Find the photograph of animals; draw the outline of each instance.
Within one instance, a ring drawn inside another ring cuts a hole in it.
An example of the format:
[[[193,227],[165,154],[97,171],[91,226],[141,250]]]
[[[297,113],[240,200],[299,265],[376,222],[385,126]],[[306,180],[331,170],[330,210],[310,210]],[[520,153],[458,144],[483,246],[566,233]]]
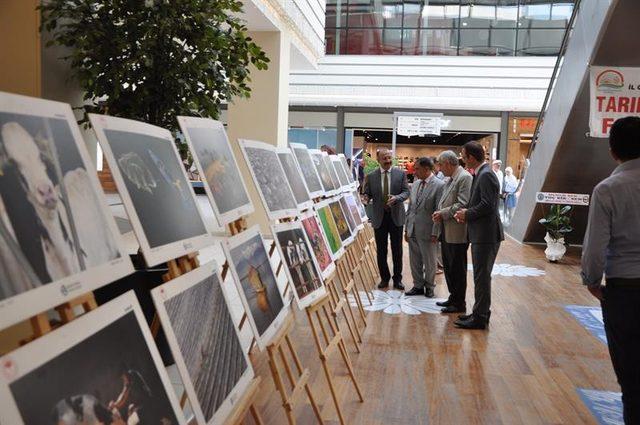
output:
[[[58,108],[59,103],[2,94],[0,100],[0,301],[13,297],[54,282],[71,279],[83,272],[83,285],[110,282],[109,278],[117,279],[130,271],[130,265],[123,271],[114,267],[109,276],[89,271],[101,266],[106,267],[115,260],[129,261],[122,254],[115,233],[115,225],[104,200],[99,194],[100,189],[94,176],[96,171],[92,164],[85,163],[79,149],[85,149],[82,140],[77,140],[70,125],[77,125],[72,120],[4,111],[9,101],[18,99],[35,108],[53,105]],[[22,319],[2,312],[0,321],[3,325]],[[30,302],[20,309],[40,308],[37,313],[49,306],[45,300],[41,306]],[[64,105],[59,116],[68,112],[72,118],[70,106]]]
[[[312,205],[311,199],[304,182],[300,171],[295,161],[293,154],[289,148],[282,148],[277,151],[278,160],[279,159],[293,193],[299,209],[306,209]]]
[[[344,195],[339,200],[340,205],[341,209],[349,227],[351,234],[355,235],[357,232],[357,224],[351,213],[349,206]]]
[[[175,153],[173,141],[137,132],[105,129],[104,133],[116,162],[111,168],[118,167],[149,245],[151,249],[206,234],[208,233],[195,201],[190,184],[183,172],[181,163]]]
[[[329,203],[330,209],[334,219],[340,238],[343,243],[350,241],[351,235],[349,225],[341,207],[340,203],[338,200]]]
[[[349,186],[350,183],[344,169],[341,161],[339,157],[334,155],[330,156],[331,162],[340,183],[341,187]]]
[[[346,193],[343,198],[345,201],[352,218],[358,228],[362,225],[362,221],[359,208],[356,199],[352,193]]]
[[[122,316],[9,384],[9,390],[23,423],[37,425],[123,425],[127,424],[172,425],[179,423],[173,409],[165,387],[154,362],[134,311],[130,311]]]
[[[272,227],[273,233],[278,244],[281,256],[285,263],[290,281],[294,288],[299,305],[303,309],[305,299],[315,291],[323,286],[322,279],[313,261],[311,250],[308,245],[303,230],[299,223],[283,223]]]
[[[330,268],[333,263],[332,258],[326,243],[322,231],[314,214],[310,214],[300,220],[312,248],[313,254],[320,269],[324,273]]]
[[[297,215],[297,204],[284,172],[280,163],[274,147],[264,143],[241,140],[240,143],[248,165],[257,188],[260,194],[269,218],[273,220],[286,217]]]
[[[329,192],[329,193],[337,189],[334,185],[326,163],[324,161],[323,156],[321,151],[313,150],[311,153],[311,157],[314,164],[316,170],[320,178],[323,189],[325,193]]]
[[[197,397],[197,402],[206,423],[210,423],[215,414],[239,382],[248,367],[232,318],[229,312],[217,273],[208,273],[199,282],[163,302],[170,323],[162,322],[165,328],[169,327],[177,342],[179,353],[174,353],[174,357],[182,356],[190,379]],[[181,286],[186,286],[184,281]]]
[[[208,186],[210,195],[213,199],[213,207],[221,224],[225,224],[237,218],[232,212],[240,210],[238,215],[252,212],[253,208],[224,128],[221,123],[212,120],[192,117],[179,117],[181,128],[189,144],[201,177]]]
[[[228,254],[227,259],[235,272],[239,285],[239,291],[248,308],[247,314],[250,314],[257,333],[256,338],[265,334],[284,306],[274,272],[271,266],[268,254],[265,249],[262,237],[259,232],[257,226],[228,239]]]
[[[321,182],[308,149],[305,145],[292,143],[290,145],[303,175],[306,184],[311,197],[318,197],[322,195],[323,189]]]
[[[335,255],[339,252],[342,247],[342,241],[335,221],[329,204],[322,206],[316,211],[320,220],[330,248],[333,254]]]

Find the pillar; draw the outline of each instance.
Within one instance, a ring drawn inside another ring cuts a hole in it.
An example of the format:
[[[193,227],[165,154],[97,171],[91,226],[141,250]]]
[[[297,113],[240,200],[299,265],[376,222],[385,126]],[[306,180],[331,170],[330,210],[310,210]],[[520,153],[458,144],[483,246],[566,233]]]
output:
[[[252,80],[249,84],[251,91],[251,97],[247,99],[235,99],[228,105],[227,126],[228,137],[236,155],[241,173],[246,183],[255,211],[248,219],[249,226],[260,224],[263,234],[269,235],[270,231],[267,216],[252,178],[239,146],[238,139],[247,139],[259,141],[282,147],[287,146],[288,130],[288,113],[289,101],[288,97],[289,83],[290,41],[287,35],[280,32],[251,32],[250,37],[263,49],[270,60],[268,70],[260,71],[252,67],[250,74]]]

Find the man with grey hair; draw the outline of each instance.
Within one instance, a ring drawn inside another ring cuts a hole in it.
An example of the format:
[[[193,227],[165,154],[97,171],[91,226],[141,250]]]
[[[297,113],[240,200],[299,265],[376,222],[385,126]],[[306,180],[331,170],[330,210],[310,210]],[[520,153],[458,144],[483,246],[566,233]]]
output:
[[[467,259],[468,242],[466,224],[457,222],[454,218],[455,213],[462,208],[466,208],[469,201],[473,177],[459,165],[457,154],[449,150],[441,153],[438,158],[441,170],[445,176],[449,178],[445,185],[437,210],[433,214],[433,222],[442,223],[440,240],[442,244],[442,254],[445,278],[449,292],[449,297],[446,301],[436,303],[442,307],[442,313],[457,313],[466,311]]]

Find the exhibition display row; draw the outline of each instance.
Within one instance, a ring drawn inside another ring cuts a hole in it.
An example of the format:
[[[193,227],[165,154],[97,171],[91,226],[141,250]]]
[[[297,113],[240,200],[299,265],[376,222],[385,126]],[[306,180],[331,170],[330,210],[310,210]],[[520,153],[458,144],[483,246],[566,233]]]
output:
[[[69,104],[0,93],[0,330],[29,319],[34,337],[19,348],[0,357],[0,424],[61,423],[82,411],[82,424],[183,424],[193,420],[200,425],[241,421],[248,410],[259,424],[261,419],[252,400],[260,383],[238,333],[246,320],[259,350],[268,352],[272,375],[290,423],[296,422],[291,409],[300,391],[305,391],[319,422],[323,423],[307,382],[309,377],[289,340],[292,319],[290,290],[299,309],[306,312],[340,422],[344,422],[326,359],[334,350],[342,357],[358,395],[362,399],[339,326],[338,315],[347,326],[357,352],[362,341],[360,326],[367,325],[358,290],[370,296],[368,285],[374,282],[372,230],[344,155],[332,155],[294,143],[284,149],[250,139],[238,142],[270,224],[273,240],[271,248],[256,225],[247,229],[245,217],[256,213],[222,123],[206,118],[177,117],[218,224],[231,231],[222,244],[226,262],[198,264],[197,251],[214,244],[213,227],[201,212],[171,132],[143,122],[91,113],[89,119],[111,171],[147,268],[167,263],[164,283],[150,291],[157,314],[150,328],[132,290],[98,307],[91,292],[135,272]],[[154,339],[161,324],[186,391],[181,400],[174,391]],[[237,294],[246,313],[239,324],[234,322],[229,302]],[[279,351],[292,391],[285,390],[275,357]],[[46,312],[53,307],[61,314],[61,324],[52,327]],[[289,281],[283,293],[276,284],[281,268]],[[188,398],[195,417],[186,419],[182,409]],[[288,347],[296,366],[289,367],[281,347]],[[277,246],[281,264],[275,269],[270,260]],[[90,311],[76,318],[73,312],[77,304]],[[346,297],[355,297],[358,307],[352,310]]]

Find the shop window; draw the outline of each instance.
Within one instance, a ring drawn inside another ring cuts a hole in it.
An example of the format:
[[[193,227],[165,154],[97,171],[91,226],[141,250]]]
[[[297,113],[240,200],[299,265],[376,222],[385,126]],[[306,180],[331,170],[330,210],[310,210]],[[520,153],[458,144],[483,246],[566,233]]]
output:
[[[461,28],[515,28],[518,16],[518,0],[462,0],[461,5],[460,14]]]
[[[404,30],[403,47],[403,55],[457,55],[457,30],[439,29],[412,29],[410,30]]]
[[[505,29],[460,29],[460,46],[459,55],[466,55],[497,56],[513,56],[515,48],[516,31]]]
[[[529,29],[518,31],[518,37],[517,56],[556,56],[559,52],[564,34],[564,30],[560,29]]]
[[[402,39],[401,41],[402,31],[398,29],[366,28],[368,29],[349,29],[347,33],[347,54],[356,55],[384,55],[388,54],[395,55],[401,55]]]
[[[326,54],[345,54],[347,49],[346,48],[346,30],[342,29],[327,29],[325,32],[325,48]]]

